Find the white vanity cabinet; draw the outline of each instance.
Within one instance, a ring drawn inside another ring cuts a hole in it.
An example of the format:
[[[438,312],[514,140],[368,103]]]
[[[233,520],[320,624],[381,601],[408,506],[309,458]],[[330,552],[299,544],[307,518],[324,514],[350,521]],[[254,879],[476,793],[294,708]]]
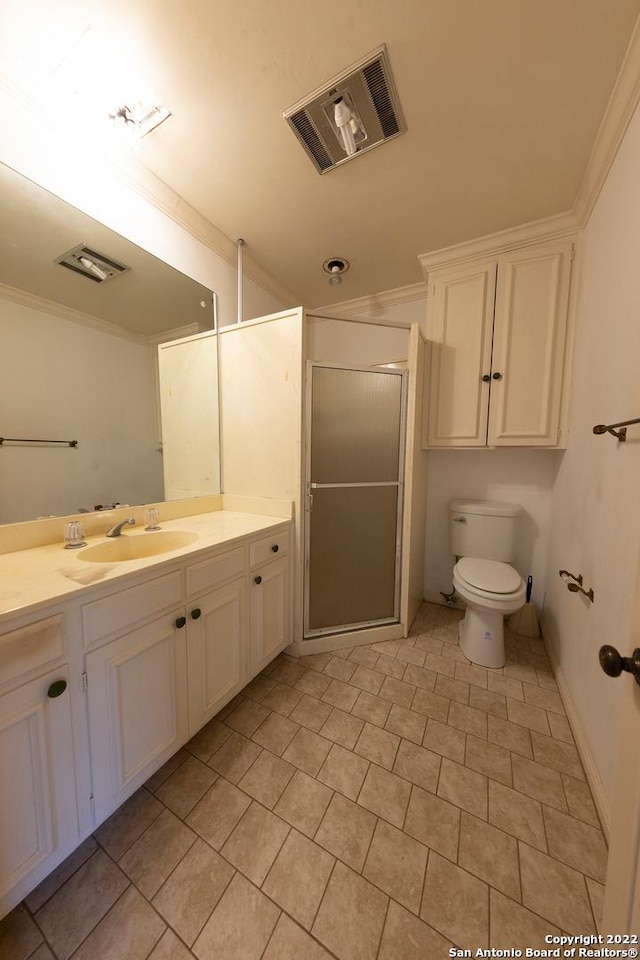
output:
[[[573,245],[570,239],[528,245],[449,266],[428,271],[428,315],[429,337],[432,341],[431,376],[428,380],[428,411],[423,447],[531,446],[558,446],[571,266]]]
[[[73,734],[64,614],[60,613],[6,630],[0,636],[0,843],[0,917],[6,901],[10,906],[44,877],[49,870],[76,844],[79,834],[74,763]]]
[[[251,579],[250,594],[251,674],[256,675],[289,643],[291,616],[290,592],[289,531],[278,536],[261,539],[250,546]]]

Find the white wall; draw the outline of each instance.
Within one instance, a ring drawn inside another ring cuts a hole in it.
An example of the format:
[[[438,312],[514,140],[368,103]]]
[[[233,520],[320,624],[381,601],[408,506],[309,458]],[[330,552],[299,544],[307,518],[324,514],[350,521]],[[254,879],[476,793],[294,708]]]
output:
[[[452,571],[454,559],[448,546],[448,500],[458,497],[507,501],[520,504],[524,511],[519,523],[517,549],[514,565],[524,580],[531,573],[534,579],[534,603],[541,604],[545,593],[548,528],[552,488],[563,452],[544,450],[511,449],[428,451],[428,490],[426,532],[425,598],[441,602],[440,591],[450,591],[452,586]]]
[[[640,115],[636,112],[583,235],[581,258],[581,279],[574,356],[574,377],[568,445],[553,491],[548,559],[549,578],[545,608],[545,630],[607,797],[611,794],[613,739],[620,684],[631,679],[610,680],[598,668],[598,649],[604,643],[612,643],[628,656],[631,614],[640,539],[640,426],[629,428],[628,441],[621,445],[612,436],[593,436],[592,425],[640,417],[640,192],[637,185],[640,166]],[[561,567],[584,575],[586,588],[594,587],[595,604],[568,592],[555,573]]]
[[[120,502],[135,504],[162,500],[162,456],[157,447],[158,442],[154,377],[155,348],[107,333],[8,301],[0,300],[0,339],[2,354],[2,375],[0,379],[0,405],[3,437],[78,440],[78,447],[30,447],[7,445],[0,447],[0,523],[32,520],[41,515],[64,515],[102,503]]]
[[[316,318],[310,314],[307,325],[307,359],[323,362],[349,363],[365,366],[399,361],[406,363],[408,357],[409,329],[402,327],[395,328],[353,321],[328,320]]]

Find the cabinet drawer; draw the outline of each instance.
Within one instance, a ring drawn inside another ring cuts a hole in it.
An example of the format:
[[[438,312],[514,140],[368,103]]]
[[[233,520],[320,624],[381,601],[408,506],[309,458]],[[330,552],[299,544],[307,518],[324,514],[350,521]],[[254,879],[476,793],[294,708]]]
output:
[[[174,572],[85,605],[82,612],[84,632],[84,645],[86,646],[108,637],[115,636],[124,629],[128,629],[135,624],[179,605],[183,602],[181,572]]]
[[[59,614],[3,634],[0,638],[0,683],[4,684],[47,664],[64,657],[65,647],[63,614]]]
[[[236,577],[244,575],[245,569],[245,553],[244,548],[239,548],[218,556],[187,567],[186,572],[186,582],[187,596],[189,597]]]
[[[250,565],[252,568],[275,558],[288,555],[289,549],[289,530],[284,531],[261,539],[250,544]]]

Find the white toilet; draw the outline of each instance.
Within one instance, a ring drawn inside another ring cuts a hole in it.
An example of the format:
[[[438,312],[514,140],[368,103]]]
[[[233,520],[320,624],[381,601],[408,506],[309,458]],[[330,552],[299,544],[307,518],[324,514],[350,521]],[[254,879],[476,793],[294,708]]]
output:
[[[504,648],[503,618],[519,609],[525,602],[526,590],[525,583],[509,562],[513,560],[517,522],[522,509],[518,505],[494,501],[462,500],[456,499],[449,502],[450,547],[457,559],[453,572],[453,582],[456,593],[466,603],[466,614],[460,625],[460,646],[467,660],[486,667],[501,668],[505,663]]]

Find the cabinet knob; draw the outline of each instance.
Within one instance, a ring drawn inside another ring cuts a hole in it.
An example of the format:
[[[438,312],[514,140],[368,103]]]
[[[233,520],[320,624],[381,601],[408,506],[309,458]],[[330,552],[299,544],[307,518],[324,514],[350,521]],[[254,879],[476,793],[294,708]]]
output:
[[[262,578],[261,576],[257,576],[254,578],[254,582],[258,585],[261,584],[262,580]]]
[[[278,544],[274,544],[271,548],[272,552],[277,553],[279,550],[279,546]]]
[[[175,626],[179,629],[183,628],[185,626],[186,622],[186,618],[187,617],[181,616],[177,618],[175,622]]]
[[[201,609],[199,608],[195,608],[191,611],[190,615],[193,620],[196,620],[200,618],[201,614]]]
[[[48,688],[47,692],[47,696],[52,699],[56,698],[63,694],[67,687],[67,682],[63,678],[52,683]]]
[[[493,379],[496,380],[501,380],[503,375],[501,373],[497,372],[493,373]]]
[[[482,381],[486,383],[491,381],[491,376],[488,374],[486,374],[481,377]]]

